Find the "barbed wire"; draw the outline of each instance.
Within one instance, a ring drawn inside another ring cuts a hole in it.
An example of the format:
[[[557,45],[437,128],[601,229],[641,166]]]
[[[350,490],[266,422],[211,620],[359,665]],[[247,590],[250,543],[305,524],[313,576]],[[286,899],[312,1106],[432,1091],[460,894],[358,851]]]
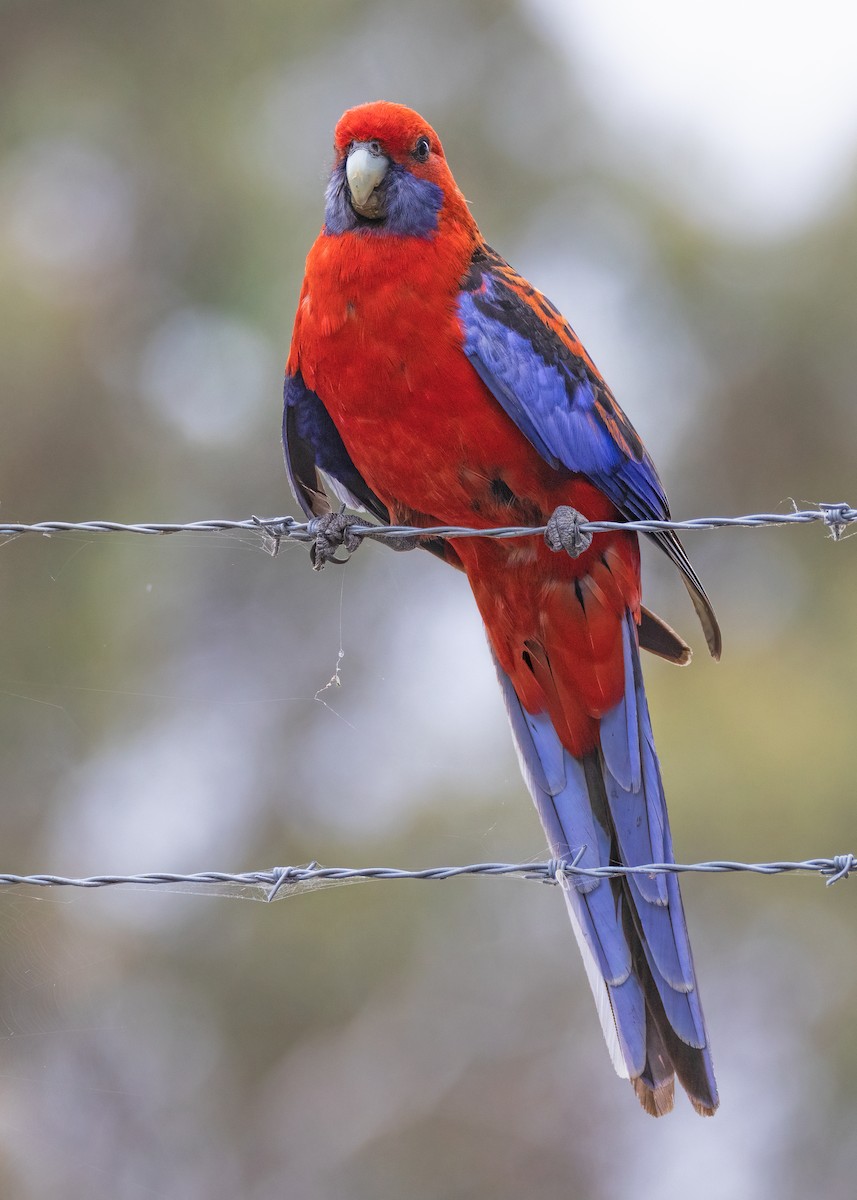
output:
[[[0,873],[0,886],[68,887],[89,889],[125,885],[144,886],[187,885],[212,886],[233,885],[265,890],[268,902],[313,884],[347,882],[359,880],[444,880],[466,876],[513,877],[556,885],[563,877],[614,878],[621,876],[694,873],[716,874],[743,872],[767,876],[796,872],[814,873],[825,877],[828,886],[848,877],[857,866],[857,858],[849,853],[800,861],[785,861],[750,863],[722,860],[686,864],[667,862],[636,865],[613,865],[585,868],[579,865],[585,846],[574,858],[518,863],[488,862],[457,866],[442,866],[413,870],[385,867],[350,868],[320,866],[316,860],[302,866],[277,867],[240,873],[209,871],[187,874],[158,872],[129,875],[98,875],[79,878],[45,874],[23,875]]]
[[[267,517],[252,516],[241,520],[213,519],[184,523],[124,523],[109,521],[44,521],[30,524],[18,523],[0,524],[0,537],[13,538],[28,534],[50,535],[65,533],[125,533],[151,536],[200,533],[249,532],[263,535],[268,541],[268,549],[274,554],[282,540],[313,543],[322,531],[325,517],[300,522],[289,516]],[[744,528],[821,523],[827,527],[834,540],[840,540],[847,526],[857,522],[857,509],[844,502],[820,503],[814,508],[784,513],[759,513],[729,517],[715,516],[676,520],[604,521],[580,521],[580,532],[591,534],[618,530],[654,533],[671,530],[690,531],[740,527]],[[426,528],[396,525],[358,524],[351,525],[351,532],[358,538],[368,537],[382,541],[421,539],[481,537],[508,538],[544,535],[548,526],[510,526],[483,528],[445,525]]]

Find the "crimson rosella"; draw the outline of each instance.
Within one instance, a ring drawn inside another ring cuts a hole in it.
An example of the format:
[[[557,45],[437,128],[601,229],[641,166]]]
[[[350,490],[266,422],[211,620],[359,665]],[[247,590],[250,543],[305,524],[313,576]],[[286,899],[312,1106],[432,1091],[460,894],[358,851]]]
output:
[[[437,133],[416,112],[399,105],[379,101],[348,110],[338,123],[322,231],[308,254],[287,369],[283,431],[287,466],[294,493],[308,517],[331,513],[325,483],[338,499],[385,522],[417,526],[543,526],[559,506],[570,506],[590,520],[668,519],[668,505],[656,468],[575,334],[554,306],[485,243],[447,164]],[[685,642],[641,603],[639,548],[636,533],[603,532],[577,557],[552,551],[540,538],[426,540],[427,549],[466,573],[485,626],[523,772],[554,857],[561,860],[582,852],[582,867],[673,861],[669,825],[640,667],[640,647],[682,664],[691,656]],[[658,1116],[672,1109],[676,1074],[698,1113],[713,1114],[718,1098],[677,878],[658,874],[616,878],[562,877],[562,888],[616,1071],[630,1080],[645,1111]],[[653,537],[681,572],[715,658],[720,656],[720,632],[708,599],[674,532],[658,532]]]

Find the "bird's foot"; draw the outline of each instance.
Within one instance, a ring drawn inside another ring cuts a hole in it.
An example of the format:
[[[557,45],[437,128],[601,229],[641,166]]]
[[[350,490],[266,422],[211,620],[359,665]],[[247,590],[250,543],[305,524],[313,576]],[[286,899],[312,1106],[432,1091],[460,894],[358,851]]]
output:
[[[310,547],[310,554],[313,570],[320,571],[329,563],[344,565],[350,556],[360,545],[365,535],[355,532],[355,528],[366,524],[365,520],[358,516],[346,513],[342,510],[311,519],[307,526],[307,532],[315,537]],[[348,553],[348,558],[336,558],[336,551],[341,545]]]
[[[565,550],[571,557],[577,557],[590,547],[594,536],[580,527],[587,519],[571,506],[558,506],[547,522],[544,539],[549,548],[553,551]]]

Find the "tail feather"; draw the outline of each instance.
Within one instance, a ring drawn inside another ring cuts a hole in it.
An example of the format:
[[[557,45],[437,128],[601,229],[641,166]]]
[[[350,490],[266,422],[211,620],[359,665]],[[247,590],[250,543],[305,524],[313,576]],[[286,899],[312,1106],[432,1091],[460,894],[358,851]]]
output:
[[[718,1099],[677,877],[663,874],[606,879],[563,877],[562,888],[614,1065],[619,1075],[630,1079],[645,1110],[659,1116],[672,1108],[676,1074],[699,1113],[714,1113]],[[600,720],[600,745],[578,760],[565,749],[547,713],[530,713],[523,707],[506,673],[496,663],[523,773],[555,857],[572,857],[583,849],[580,866],[674,861],[665,802],[639,663],[639,648],[634,620],[628,612],[622,625],[625,685],[624,698]]]
[[[615,1070],[621,1078],[633,1078],[643,1070],[645,1063],[645,1042],[642,1033],[645,1028],[645,1003],[643,993],[635,976],[630,973],[622,984],[615,985],[605,984],[604,972],[592,948],[587,929],[590,917],[581,904],[580,895],[566,879],[562,879],[561,885],[572,927],[584,964],[605,1041]]]
[[[690,949],[680,903],[677,914],[673,905],[659,899],[652,903],[642,895],[637,880],[646,877],[633,875],[621,880],[613,881],[615,890],[622,895],[630,913],[652,977],[671,1025],[686,1043],[701,1048],[705,1043],[705,1032],[701,1027],[701,1014],[689,999],[694,983],[692,962],[689,958]],[[609,827],[615,806],[608,806],[605,782],[606,767],[596,751],[585,759],[589,799],[599,816],[599,822]],[[614,842],[612,860],[630,864],[654,861],[649,848],[643,847],[639,855],[627,855],[617,838]],[[635,939],[628,937],[628,929],[623,925],[623,938],[632,945]],[[625,793],[622,797],[624,808],[628,806],[629,795]]]

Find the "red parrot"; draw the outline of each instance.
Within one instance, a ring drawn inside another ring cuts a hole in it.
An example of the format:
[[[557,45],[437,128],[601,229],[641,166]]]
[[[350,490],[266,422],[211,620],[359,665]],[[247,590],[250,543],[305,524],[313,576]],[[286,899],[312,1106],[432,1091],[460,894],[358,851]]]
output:
[[[387,523],[419,526],[544,525],[559,506],[570,506],[590,520],[668,519],[668,503],[653,463],[572,329],[555,307],[486,244],[452,175],[436,132],[416,111],[379,101],[347,110],[335,129],[335,160],[326,194],[324,226],[307,259],[287,367],[283,432],[287,468],[294,493],[308,517],[331,513],[325,483],[338,499]],[[554,856],[565,859],[583,849],[582,866],[673,861],[667,812],[641,673],[640,646],[676,663],[688,662],[690,649],[666,624],[642,606],[637,534],[620,531],[599,534],[578,557],[554,552],[538,538],[427,540],[422,544],[466,574],[481,614],[506,702],[521,767]],[[645,1111],[658,1116],[672,1109],[676,1074],[699,1114],[714,1114],[718,1098],[677,877],[662,874],[613,878],[562,877],[562,888],[616,1071],[630,1080]],[[709,601],[674,532],[653,535],[679,570],[699,614],[712,656],[720,657],[720,633]]]

